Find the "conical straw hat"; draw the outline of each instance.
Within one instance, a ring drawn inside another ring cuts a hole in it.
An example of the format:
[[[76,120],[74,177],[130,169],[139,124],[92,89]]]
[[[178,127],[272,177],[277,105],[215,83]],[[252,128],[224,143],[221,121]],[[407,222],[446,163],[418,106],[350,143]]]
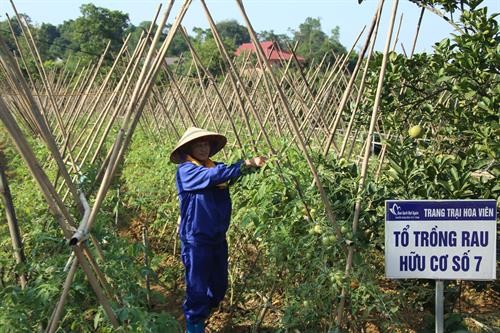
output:
[[[206,130],[194,127],[189,127],[182,136],[176,146],[173,150],[170,156],[170,161],[176,164],[182,163],[184,160],[183,151],[187,145],[197,139],[204,138],[208,140],[211,144],[210,153],[210,157],[220,151],[225,145],[227,141],[226,137],[220,134],[213,132],[206,131]]]

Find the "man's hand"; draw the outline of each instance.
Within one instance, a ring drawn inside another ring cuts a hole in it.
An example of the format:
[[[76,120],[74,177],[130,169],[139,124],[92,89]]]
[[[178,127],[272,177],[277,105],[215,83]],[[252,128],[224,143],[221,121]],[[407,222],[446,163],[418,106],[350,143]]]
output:
[[[261,156],[259,157],[254,157],[250,159],[245,160],[245,162],[244,162],[246,166],[255,167],[261,167],[266,163],[267,159],[266,157]]]

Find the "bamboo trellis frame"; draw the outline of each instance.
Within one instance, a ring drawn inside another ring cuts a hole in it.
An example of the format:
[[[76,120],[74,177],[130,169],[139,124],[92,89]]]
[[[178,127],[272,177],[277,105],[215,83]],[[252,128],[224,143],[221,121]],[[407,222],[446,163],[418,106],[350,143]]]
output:
[[[311,68],[306,72],[301,68],[293,47],[289,61],[282,61],[282,67],[271,71],[271,66],[262,49],[241,1],[237,2],[257,52],[257,67],[252,67],[248,56],[240,62],[234,60],[224,46],[205,1],[201,1],[217,45],[226,65],[219,80],[204,67],[186,32],[179,27],[191,1],[186,0],[160,49],[155,49],[174,2],[170,3],[159,23],[155,35],[151,38],[151,31],[160,11],[160,7],[148,32],[140,37],[134,51],[129,54],[127,48],[128,36],[102,81],[97,81],[107,49],[95,64],[83,66],[71,73],[65,68],[59,72],[46,72],[28,25],[23,23],[30,56],[39,61],[37,69],[41,78],[41,85],[29,77],[29,84],[22,77],[20,70],[21,63],[9,56],[5,47],[0,47],[0,70],[7,74],[6,86],[16,93],[0,96],[0,116],[30,167],[51,208],[56,215],[66,238],[71,241],[77,259],[71,263],[61,295],[51,318],[47,333],[56,330],[72,280],[79,264],[83,268],[106,311],[113,325],[119,325],[106,299],[115,297],[87,247],[86,239],[91,238],[99,257],[104,261],[104,255],[90,233],[112,179],[123,158],[138,123],[153,141],[167,128],[170,133],[165,142],[174,142],[180,137],[181,127],[205,125],[235,136],[235,146],[242,150],[249,149],[256,153],[265,146],[259,141],[263,137],[270,152],[284,161],[278,168],[292,167],[286,159],[285,150],[277,152],[270,137],[273,132],[290,139],[300,148],[313,176],[329,221],[340,236],[334,212],[311,156],[313,150],[321,149],[323,156],[327,156],[331,144],[340,156],[363,153],[361,189],[367,172],[367,153],[378,112],[375,107],[369,125],[354,127],[359,104],[364,102],[363,94],[366,75],[377,32],[380,13],[376,14],[355,68],[351,74],[346,71],[350,53],[363,33],[361,32],[347,55],[335,57],[335,63],[324,64],[325,57],[315,68]],[[23,134],[12,117],[13,110],[17,119],[43,138],[48,146],[63,181],[59,185],[57,179],[50,181],[23,138]],[[181,76],[164,62],[166,51],[177,29],[182,35],[189,47],[196,79]],[[86,164],[95,165],[106,148],[106,143],[115,132],[117,138],[108,150],[95,184],[99,186],[93,206],[89,206],[76,188],[81,169]],[[73,204],[80,205],[81,221],[78,229],[66,206]],[[347,291],[342,290],[341,304],[337,307],[337,322],[341,325]],[[345,125],[343,111],[348,102],[354,103],[353,111]],[[356,139],[360,135],[367,138],[361,151],[354,152]],[[341,148],[335,146],[334,135],[343,135]],[[161,71],[165,79],[160,84],[154,80]],[[357,78],[362,64],[366,65],[359,84]],[[347,246],[348,263],[352,255],[352,246]],[[119,75],[118,83],[110,80],[112,74]],[[21,62],[25,64],[27,55],[21,54]],[[294,183],[301,197],[300,184]],[[379,161],[379,169],[383,161],[383,154]],[[352,230],[358,226],[355,219]],[[69,194],[72,201],[65,200]],[[74,131],[80,135],[70,135]],[[303,201],[309,215],[307,204]],[[350,269],[347,265],[346,276]]]

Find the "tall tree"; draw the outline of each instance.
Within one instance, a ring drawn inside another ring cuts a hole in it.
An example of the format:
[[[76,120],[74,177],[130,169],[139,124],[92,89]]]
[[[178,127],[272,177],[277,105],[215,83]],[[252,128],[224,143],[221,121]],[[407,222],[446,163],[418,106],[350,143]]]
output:
[[[3,20],[5,21],[0,21],[0,36],[7,44],[10,50],[16,50],[15,42],[14,41],[9,24],[9,20]],[[22,32],[21,28],[16,18],[14,17],[15,18],[10,18],[10,25],[12,26],[14,33],[17,37],[21,36]],[[21,16],[23,16],[27,22],[31,21],[29,17],[30,16],[24,15],[26,14],[21,14]]]
[[[282,49],[286,49],[288,44],[292,43],[292,40],[288,35],[284,34],[276,34],[273,29],[268,31],[266,30],[265,30],[258,33],[258,37],[260,41],[273,41],[277,42]]]
[[[58,26],[59,36],[54,39],[52,44],[50,47],[50,53],[60,58],[65,58],[71,53],[79,51],[79,45],[75,42],[72,41],[72,32],[74,20],[67,20]]]
[[[299,29],[294,32],[294,40],[299,42],[297,53],[304,57],[309,63],[313,59],[321,59],[327,53],[327,61],[332,61],[334,57],[334,54],[339,54],[347,52],[345,48],[339,41],[339,27],[335,27],[331,32],[331,36],[328,36],[322,29],[320,19],[308,17],[303,23],[299,25]]]
[[[228,40],[232,41],[234,45],[238,46],[244,43],[250,42],[250,37],[248,31],[246,27],[241,25],[235,20],[225,20],[219,22],[216,24],[218,32],[223,40]]]
[[[179,56],[183,53],[188,51],[189,50],[188,46],[186,42],[179,31],[177,31],[172,41],[168,50],[167,55],[172,56]],[[166,31],[167,34],[171,27],[171,25],[168,25]]]
[[[79,52],[81,52],[84,58],[95,57],[101,54],[104,50],[108,42],[111,41],[111,51],[118,51],[122,44],[125,32],[129,25],[129,19],[128,15],[116,10],[111,10],[90,4],[85,4],[80,7],[82,15],[68,25],[69,33],[72,47],[78,47]]]
[[[55,26],[49,23],[44,23],[36,30],[37,45],[43,59],[51,58],[49,59],[55,59],[59,57],[58,51],[56,48],[56,53],[52,53],[51,47],[56,39],[60,37],[59,29]]]
[[[314,58],[320,58],[323,54],[322,46],[327,39],[327,35],[322,31],[321,26],[320,19],[308,17],[303,23],[299,25],[299,29],[294,34],[294,40],[299,42],[297,52],[304,57],[307,61],[311,61]]]

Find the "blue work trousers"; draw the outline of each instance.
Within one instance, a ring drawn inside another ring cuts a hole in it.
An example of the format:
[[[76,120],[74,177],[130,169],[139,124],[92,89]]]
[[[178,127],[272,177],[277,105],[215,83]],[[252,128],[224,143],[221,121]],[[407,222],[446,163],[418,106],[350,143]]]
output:
[[[211,309],[217,307],[219,303],[223,300],[228,284],[228,248],[226,240],[216,245],[205,245],[193,244],[182,242],[181,258],[185,268],[186,296],[183,305],[183,309],[186,320],[193,322],[198,322],[203,321],[208,318]]]

